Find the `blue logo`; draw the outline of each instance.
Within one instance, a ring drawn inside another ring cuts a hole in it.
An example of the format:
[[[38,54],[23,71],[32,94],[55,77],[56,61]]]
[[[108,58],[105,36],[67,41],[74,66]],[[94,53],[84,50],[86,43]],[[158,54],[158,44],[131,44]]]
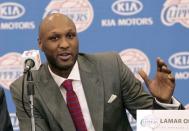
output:
[[[7,2],[0,4],[0,18],[5,19],[16,19],[24,15],[25,11],[24,5],[23,7],[21,4],[20,4],[12,2]]]
[[[115,1],[112,5],[112,9],[114,13],[115,12],[117,14],[127,16],[134,15],[138,13],[143,9],[143,5],[140,1],[136,0],[117,0],[119,1]]]
[[[189,52],[180,52],[173,54],[171,57],[170,55],[169,61],[170,65],[176,68],[181,69],[188,69],[189,67]]]

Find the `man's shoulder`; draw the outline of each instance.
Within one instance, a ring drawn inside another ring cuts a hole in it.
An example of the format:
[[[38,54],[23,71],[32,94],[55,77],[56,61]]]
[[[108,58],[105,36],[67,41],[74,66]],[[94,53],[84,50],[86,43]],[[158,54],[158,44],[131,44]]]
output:
[[[19,77],[11,83],[11,87],[12,85],[17,85],[17,86],[20,86],[22,83],[23,82],[23,79],[26,79],[27,76],[27,74],[24,75],[23,73],[20,77]],[[38,70],[31,70],[33,79],[38,79],[36,77],[38,77],[40,75],[41,70],[44,70],[44,67],[46,64],[42,64]],[[25,78],[24,78],[25,77]]]
[[[97,53],[90,54],[88,53],[80,53],[79,56],[85,59],[99,61],[103,60],[107,60],[110,59],[111,60],[115,58],[119,57],[119,54],[115,52],[99,52]]]
[[[112,52],[101,52],[103,53],[87,54],[80,54],[79,57],[78,61],[79,65],[83,65],[82,66],[87,68],[89,67],[94,68],[100,68],[105,71],[106,70],[108,71],[118,68],[119,64],[119,63],[121,60],[121,59],[118,53]]]
[[[0,92],[3,92],[3,88],[1,86],[0,88]]]
[[[2,103],[2,100],[4,96],[4,92],[3,88],[0,87],[0,103]]]

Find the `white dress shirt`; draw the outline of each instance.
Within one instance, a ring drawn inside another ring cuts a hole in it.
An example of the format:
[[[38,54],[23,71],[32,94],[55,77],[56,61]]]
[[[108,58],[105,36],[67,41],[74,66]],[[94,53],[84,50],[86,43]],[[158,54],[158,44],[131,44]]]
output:
[[[178,101],[172,96],[172,104],[163,103],[159,102],[155,97],[156,102],[163,107],[167,109],[174,110],[174,109],[178,109],[181,103]]]
[[[73,89],[75,92],[78,98],[81,108],[82,113],[84,118],[85,123],[88,131],[95,131],[94,128],[91,118],[89,111],[88,106],[85,95],[81,81],[80,76],[78,65],[77,60],[70,74],[67,79],[70,79],[74,81],[72,81]],[[54,73],[52,71],[49,66],[48,66],[50,73],[57,84],[59,88],[60,87],[61,87],[61,85],[66,79],[57,75]],[[61,93],[66,103],[66,90],[63,88],[60,88]]]

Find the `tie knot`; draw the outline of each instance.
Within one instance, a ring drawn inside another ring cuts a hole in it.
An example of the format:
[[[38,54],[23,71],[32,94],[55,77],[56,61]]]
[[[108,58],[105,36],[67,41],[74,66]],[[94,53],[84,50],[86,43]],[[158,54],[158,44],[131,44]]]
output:
[[[72,91],[73,89],[72,84],[72,80],[68,80],[70,79],[66,80],[63,82],[63,86],[66,90],[67,91]]]

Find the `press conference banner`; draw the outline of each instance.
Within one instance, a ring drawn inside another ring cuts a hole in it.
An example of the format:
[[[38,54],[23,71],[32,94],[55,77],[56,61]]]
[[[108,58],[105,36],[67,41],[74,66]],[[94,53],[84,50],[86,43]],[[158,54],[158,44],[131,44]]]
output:
[[[11,116],[11,120],[15,131],[19,130],[18,121],[15,112],[15,106],[10,95],[9,86],[15,79],[22,75],[23,69],[23,63],[21,55],[25,50],[38,49],[38,45],[37,41],[38,35],[38,27],[42,19],[49,14],[57,12],[63,13],[67,15],[75,22],[80,42],[80,52],[93,53],[100,52],[113,51],[119,53],[124,63],[126,63],[136,76],[139,79],[143,82],[137,73],[142,67],[151,79],[156,71],[156,58],[161,57],[167,64],[175,76],[176,80],[176,88],[174,94],[175,97],[183,103],[186,107],[189,102],[189,45],[188,41],[189,31],[189,0],[108,0],[47,0],[43,1],[35,0],[0,0],[0,86],[6,90],[6,97],[9,111]],[[136,121],[131,116],[129,119],[135,131]],[[44,55],[40,51],[42,61],[46,61]]]
[[[137,110],[137,131],[188,131],[189,129],[189,110]]]

